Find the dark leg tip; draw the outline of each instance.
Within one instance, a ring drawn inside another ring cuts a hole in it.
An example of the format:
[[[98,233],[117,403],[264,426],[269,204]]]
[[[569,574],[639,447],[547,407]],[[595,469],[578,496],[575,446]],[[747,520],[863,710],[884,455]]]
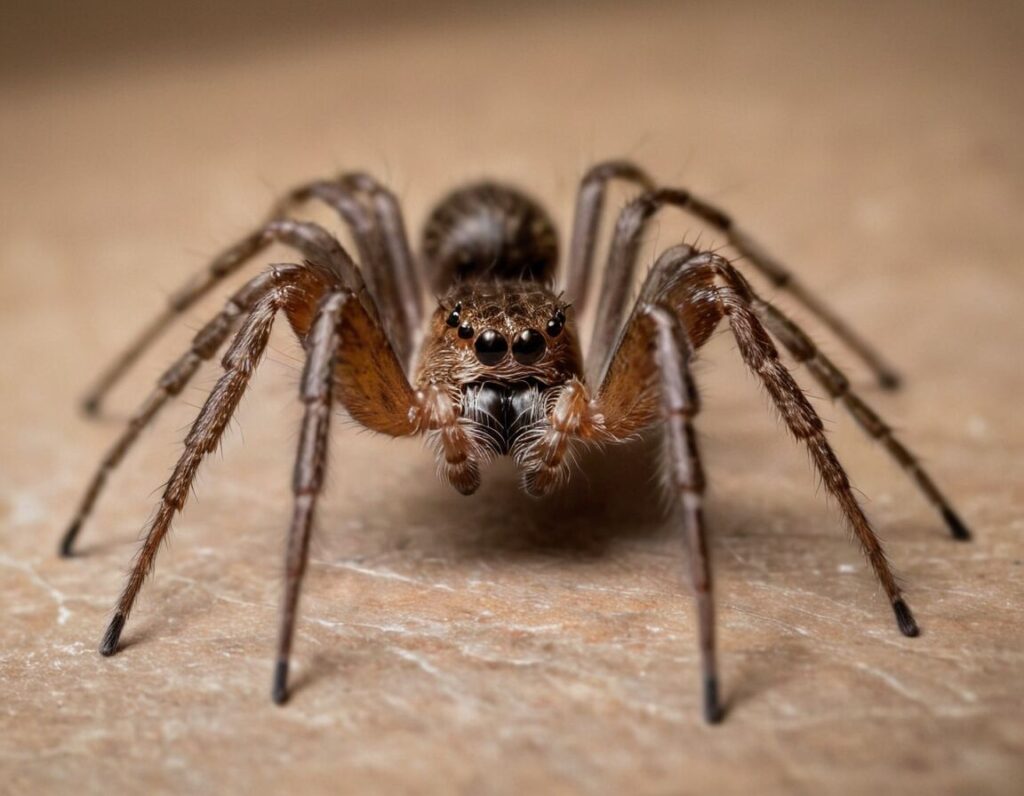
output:
[[[76,519],[69,527],[62,538],[59,547],[59,555],[64,558],[71,558],[74,554],[73,549],[75,540],[81,527],[81,519]]]
[[[881,388],[890,391],[898,390],[902,385],[902,380],[900,376],[894,372],[890,371],[886,371],[879,374],[878,378],[878,382]]]
[[[272,699],[275,704],[280,705],[284,704],[288,698],[287,682],[289,665],[287,661],[278,661],[275,668],[272,692]]]
[[[721,722],[724,716],[724,712],[719,701],[718,684],[717,677],[713,676],[705,677],[704,684],[704,717],[707,724],[716,724]]]
[[[903,599],[899,598],[893,604],[893,608],[899,628],[903,635],[910,637],[915,637],[919,635],[920,630],[909,608]]]
[[[960,541],[970,541],[972,537],[971,532],[955,512],[951,509],[947,507],[942,510],[943,517],[949,528],[954,539]]]
[[[99,415],[101,406],[101,402],[99,396],[87,396],[80,402],[81,409],[84,414],[90,417],[95,417]]]
[[[111,656],[117,651],[121,634],[125,624],[126,618],[123,613],[117,612],[111,621],[103,637],[99,650],[102,655],[107,657]]]

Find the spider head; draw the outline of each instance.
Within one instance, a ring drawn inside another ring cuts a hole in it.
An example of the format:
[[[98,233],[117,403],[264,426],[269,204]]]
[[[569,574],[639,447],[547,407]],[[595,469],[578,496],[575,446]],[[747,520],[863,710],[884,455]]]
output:
[[[421,379],[447,383],[459,386],[482,381],[531,381],[550,386],[561,383],[580,372],[579,348],[573,325],[571,308],[558,296],[534,282],[474,282],[457,285],[440,302],[431,326],[432,339],[425,346],[422,359]]]

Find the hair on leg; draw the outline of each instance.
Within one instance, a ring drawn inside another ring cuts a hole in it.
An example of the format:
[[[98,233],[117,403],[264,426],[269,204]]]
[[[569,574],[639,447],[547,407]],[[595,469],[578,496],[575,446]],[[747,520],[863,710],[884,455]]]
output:
[[[243,322],[222,360],[224,372],[208,397],[185,440],[183,452],[172,474],[136,559],[111,621],[101,642],[100,652],[107,657],[117,651],[121,634],[137,596],[152,566],[161,543],[170,528],[174,515],[183,509],[199,466],[206,455],[215,450],[265,350],[276,313],[283,307],[287,297],[287,286],[281,286],[259,299]]]
[[[715,621],[711,571],[703,513],[703,500],[705,481],[696,437],[692,423],[699,409],[699,399],[689,366],[692,346],[680,321],[670,310],[659,306],[645,308],[644,314],[653,328],[653,352],[661,377],[660,386],[673,488],[678,492],[697,611],[703,683],[704,714],[707,723],[717,723],[722,719],[723,713],[719,697],[719,683],[715,644]]]
[[[302,199],[312,196],[307,185],[291,191],[272,211],[268,220],[220,253],[199,272],[188,279],[168,300],[167,305],[102,372],[82,400],[83,407],[88,414],[97,414],[106,395],[131,367],[174,321],[221,282],[275,242],[283,243],[302,253],[308,260],[327,265],[337,271],[344,285],[359,296],[367,288],[357,266],[333,236],[317,224],[282,217],[283,209]],[[359,246],[360,237],[355,235]]]
[[[325,296],[318,309],[308,340],[308,351],[300,389],[300,396],[305,408],[293,478],[294,506],[288,537],[285,572],[286,580],[272,694],[274,703],[281,704],[287,699],[287,677],[299,594],[308,558],[308,551],[316,503],[323,484],[326,463],[336,355],[339,345],[339,330],[341,313],[352,294],[336,291]]]
[[[647,192],[628,203],[620,213],[609,252],[605,281],[592,335],[591,355],[588,359],[588,373],[600,380],[628,307],[634,271],[643,235],[653,215],[665,206],[672,206],[691,213],[726,235],[728,242],[778,289],[789,293],[824,324],[870,368],[881,386],[892,389],[899,385],[899,376],[866,341],[820,299],[800,283],[792,273],[768,254],[746,233],[738,228],[728,214],[684,189],[676,188],[659,188]]]
[[[782,363],[767,331],[756,316],[751,306],[751,295],[726,282],[717,289],[722,311],[729,323],[743,359],[752,372],[760,379],[791,433],[806,446],[828,492],[837,502],[864,551],[892,606],[900,631],[907,636],[917,636],[919,630],[892,572],[882,546],[854,494],[847,476],[826,438],[823,423],[788,370]],[[716,254],[710,267],[718,275],[731,266]]]
[[[613,160],[599,163],[589,169],[581,180],[576,199],[566,278],[566,297],[575,307],[578,314],[582,315],[587,303],[590,283],[600,232],[600,225],[608,184],[613,179],[627,181],[645,190],[653,190],[654,182],[641,168],[630,162],[621,160]]]
[[[76,539],[106,484],[109,475],[119,464],[138,439],[141,433],[155,418],[164,405],[183,391],[203,362],[213,357],[237,325],[243,314],[251,310],[255,302],[284,283],[306,279],[314,282],[317,278],[311,269],[296,265],[276,265],[252,279],[229,299],[220,313],[208,322],[195,336],[188,351],[177,360],[159,379],[156,387],[131,417],[122,433],[105,454],[92,478],[60,543],[60,554],[65,557],[71,556]]]
[[[798,325],[775,307],[759,298],[751,291],[753,308],[772,334],[776,336],[797,361],[802,362],[833,399],[842,402],[864,432],[870,437],[881,442],[887,452],[904,470],[931,504],[940,512],[954,539],[964,542],[971,539],[970,531],[918,460],[897,438],[892,429],[853,390],[846,375],[828,359]]]

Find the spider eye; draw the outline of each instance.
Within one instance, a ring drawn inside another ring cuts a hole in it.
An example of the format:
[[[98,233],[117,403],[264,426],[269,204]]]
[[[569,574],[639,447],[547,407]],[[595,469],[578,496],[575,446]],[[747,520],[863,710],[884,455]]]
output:
[[[560,309],[555,311],[555,313],[551,320],[548,321],[546,328],[547,332],[550,337],[557,337],[563,330],[566,318],[564,312]]]
[[[515,360],[521,364],[528,365],[535,363],[543,356],[546,348],[546,342],[544,337],[538,330],[528,329],[519,333],[513,343],[512,349]]]
[[[474,330],[468,321],[466,321],[461,323],[458,328],[458,337],[462,339],[471,339],[474,334]]]
[[[482,364],[490,366],[498,364],[505,358],[508,352],[508,343],[505,337],[498,331],[490,329],[481,333],[474,344],[478,359]]]
[[[458,302],[452,310],[445,323],[450,327],[454,328],[459,326],[460,322],[460,315],[462,307],[461,302]]]

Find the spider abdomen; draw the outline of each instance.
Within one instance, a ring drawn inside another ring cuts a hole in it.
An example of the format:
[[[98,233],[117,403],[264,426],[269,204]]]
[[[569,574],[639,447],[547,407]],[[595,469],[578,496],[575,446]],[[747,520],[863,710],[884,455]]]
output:
[[[425,270],[436,292],[444,292],[458,281],[535,281],[549,286],[553,282],[558,258],[558,242],[554,225],[549,215],[536,201],[514,188],[493,182],[479,182],[456,190],[446,196],[431,213],[424,228],[422,250]]]

